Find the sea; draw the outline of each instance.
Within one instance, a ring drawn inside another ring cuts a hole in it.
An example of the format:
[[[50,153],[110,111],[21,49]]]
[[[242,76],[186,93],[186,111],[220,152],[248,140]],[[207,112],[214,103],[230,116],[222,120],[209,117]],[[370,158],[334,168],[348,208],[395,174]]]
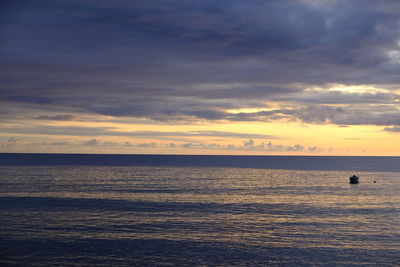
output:
[[[197,156],[175,155],[99,155],[77,154],[4,154],[0,155],[0,266],[400,266],[400,157],[312,157],[290,156]],[[350,175],[359,175],[359,184],[349,184]]]

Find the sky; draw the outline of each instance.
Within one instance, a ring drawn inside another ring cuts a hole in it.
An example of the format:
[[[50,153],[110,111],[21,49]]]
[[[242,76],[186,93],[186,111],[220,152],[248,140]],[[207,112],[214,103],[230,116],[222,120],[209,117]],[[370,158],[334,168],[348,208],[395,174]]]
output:
[[[196,154],[257,155],[321,155],[400,156],[400,1],[396,0],[202,0],[115,0],[111,1],[95,0],[25,0],[17,1],[5,0],[0,5],[0,152],[69,153]]]

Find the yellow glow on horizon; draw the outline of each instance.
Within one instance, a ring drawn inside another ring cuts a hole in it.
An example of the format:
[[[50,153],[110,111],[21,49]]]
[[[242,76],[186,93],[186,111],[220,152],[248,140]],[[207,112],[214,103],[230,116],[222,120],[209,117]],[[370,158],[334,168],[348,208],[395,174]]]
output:
[[[86,147],[81,150],[88,153],[140,153],[175,154],[234,154],[283,155],[287,154],[296,155],[399,155],[400,147],[399,134],[383,131],[384,126],[340,126],[329,124],[320,125],[297,122],[213,122],[190,124],[169,124],[143,120],[144,123],[114,123],[110,121],[75,121],[29,121],[29,126],[39,122],[40,125],[69,127],[73,126],[82,127],[109,127],[109,131],[115,131],[120,132],[115,136],[98,134],[93,136],[53,135],[25,134],[14,134],[21,142],[36,139],[56,141],[69,141],[76,144],[82,143],[91,139],[95,139],[103,143],[119,142],[119,146]],[[186,143],[203,144],[215,144],[225,147],[233,144],[236,148],[241,147],[251,138],[256,146],[270,143],[274,145],[289,146],[302,145],[305,149],[301,151],[240,150],[189,148],[178,147],[170,148],[168,144],[173,143],[179,146]],[[218,132],[254,135],[265,135],[265,139],[259,136],[254,138],[243,136],[201,136],[200,132],[214,132]],[[130,132],[152,132],[171,133],[170,135],[162,136],[151,135],[147,136],[129,136]],[[122,147],[125,142],[132,144],[153,143],[159,144],[155,147]],[[194,133],[193,135],[183,136],[174,136],[174,133]],[[319,147],[318,151],[306,151],[310,147]],[[118,136],[122,132],[127,135]],[[7,134],[1,134],[6,138]]]

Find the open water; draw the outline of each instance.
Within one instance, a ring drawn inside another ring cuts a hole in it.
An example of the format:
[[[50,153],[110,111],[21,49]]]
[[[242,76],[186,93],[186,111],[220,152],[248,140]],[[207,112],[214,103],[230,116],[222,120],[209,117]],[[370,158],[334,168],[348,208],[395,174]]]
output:
[[[327,157],[222,157],[95,155],[64,155],[0,154],[0,265],[7,266],[349,266],[400,266],[400,183],[399,158]],[[350,185],[347,178],[356,173],[360,178],[360,185]]]

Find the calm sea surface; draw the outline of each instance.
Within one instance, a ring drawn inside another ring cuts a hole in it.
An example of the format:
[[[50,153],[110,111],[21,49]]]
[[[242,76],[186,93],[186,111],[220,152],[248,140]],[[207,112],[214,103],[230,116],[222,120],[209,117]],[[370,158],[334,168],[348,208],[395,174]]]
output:
[[[400,266],[400,158],[282,157],[215,157],[70,155],[32,155],[0,154],[0,266],[257,266],[330,266]],[[347,178],[354,173],[360,176],[360,185],[350,185]]]

